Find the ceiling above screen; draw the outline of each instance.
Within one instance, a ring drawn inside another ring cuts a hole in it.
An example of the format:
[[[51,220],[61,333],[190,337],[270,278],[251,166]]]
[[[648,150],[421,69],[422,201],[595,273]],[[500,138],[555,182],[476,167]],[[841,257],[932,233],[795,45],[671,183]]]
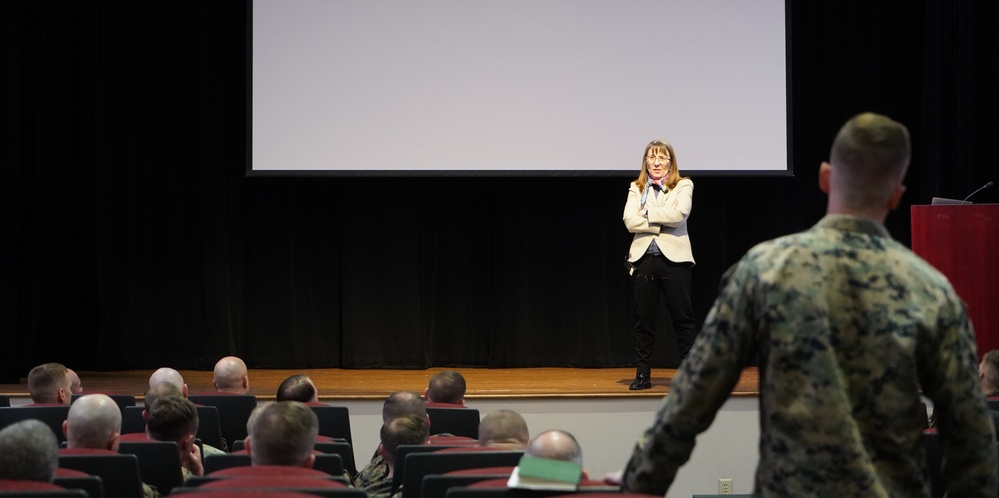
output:
[[[785,0],[433,0],[422,2],[403,0],[254,0],[252,7],[252,59],[249,140],[250,174],[305,172],[329,174],[601,174],[638,171],[645,145],[656,138],[673,142],[681,174],[785,174],[790,171]]]

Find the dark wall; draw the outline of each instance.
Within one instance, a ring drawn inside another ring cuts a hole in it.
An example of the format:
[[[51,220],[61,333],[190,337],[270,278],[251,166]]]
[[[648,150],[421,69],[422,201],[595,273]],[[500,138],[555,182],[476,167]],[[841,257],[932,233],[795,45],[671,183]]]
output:
[[[131,3],[24,1],[0,3],[2,218],[2,372],[7,380],[44,361],[59,361],[79,369],[208,368],[223,354],[239,354],[254,368],[486,366],[623,366],[631,364],[630,294],[622,263],[630,238],[620,220],[629,179],[624,177],[508,178],[407,178],[386,187],[382,179],[320,177],[246,178],[246,7],[244,1]],[[906,202],[927,203],[932,196],[962,197],[994,177],[999,109],[999,9],[992,1],[790,2],[793,177],[695,177],[695,204],[689,223],[695,254],[694,304],[701,319],[708,312],[721,273],[755,242],[811,226],[825,212],[816,172],[838,127],[853,114],[869,110],[887,114],[909,125],[915,143]],[[896,239],[909,243],[908,203],[886,222]],[[657,366],[673,364],[676,352],[661,340]],[[979,193],[977,202],[998,202],[999,189]]]

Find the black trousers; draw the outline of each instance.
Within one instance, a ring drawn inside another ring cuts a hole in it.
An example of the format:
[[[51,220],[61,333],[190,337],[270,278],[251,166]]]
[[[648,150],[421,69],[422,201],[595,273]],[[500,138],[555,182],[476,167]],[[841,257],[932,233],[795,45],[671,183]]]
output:
[[[691,263],[675,263],[660,255],[654,256],[646,254],[636,263],[633,277],[635,326],[633,335],[636,349],[636,372],[650,373],[650,365],[654,349],[656,331],[655,326],[660,298],[665,301],[675,334],[675,340],[681,362],[687,356],[696,336],[695,320],[691,300]]]

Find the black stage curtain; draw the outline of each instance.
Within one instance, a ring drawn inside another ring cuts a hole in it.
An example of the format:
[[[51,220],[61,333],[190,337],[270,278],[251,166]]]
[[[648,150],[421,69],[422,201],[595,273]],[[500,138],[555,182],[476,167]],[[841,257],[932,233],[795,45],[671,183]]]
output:
[[[246,6],[243,0],[204,2],[76,2],[24,0],[0,3],[2,213],[3,377],[10,383],[42,361],[59,361],[78,369],[208,368],[223,354],[240,354],[253,368],[489,366],[497,368],[539,366],[615,367],[632,364],[630,294],[622,262],[630,239],[620,220],[630,177],[496,178],[420,178],[246,177]],[[999,111],[999,7],[991,1],[789,2],[794,177],[695,177],[695,207],[689,223],[695,252],[694,304],[702,320],[714,298],[720,274],[755,242],[811,226],[825,212],[816,172],[838,127],[854,113],[869,110],[885,113],[908,124],[915,144],[906,203],[927,203],[933,195],[960,198],[994,177]],[[909,243],[909,206],[905,205],[886,222],[896,239]],[[675,350],[664,340],[658,345],[657,366],[675,365]],[[997,202],[995,189],[978,194],[977,202]],[[387,136],[383,152],[405,156]],[[631,160],[638,172],[641,150]]]

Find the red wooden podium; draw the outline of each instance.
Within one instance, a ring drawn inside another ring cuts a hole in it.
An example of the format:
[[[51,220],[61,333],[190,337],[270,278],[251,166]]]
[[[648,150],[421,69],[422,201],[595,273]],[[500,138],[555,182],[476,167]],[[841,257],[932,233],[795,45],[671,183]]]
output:
[[[911,249],[947,276],[958,294],[968,304],[969,314],[976,332],[979,356],[992,349],[999,349],[999,204],[963,205],[911,205]]]

